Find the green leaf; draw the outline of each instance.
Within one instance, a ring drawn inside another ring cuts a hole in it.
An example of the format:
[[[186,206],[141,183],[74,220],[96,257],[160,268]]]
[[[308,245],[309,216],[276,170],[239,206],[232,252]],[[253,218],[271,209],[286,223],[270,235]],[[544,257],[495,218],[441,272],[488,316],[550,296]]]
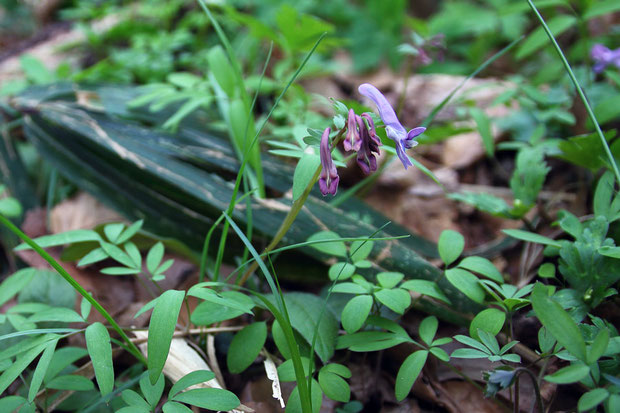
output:
[[[336,293],[357,294],[364,294],[369,292],[369,290],[363,287],[358,284],[349,282],[344,282],[346,283],[341,283],[337,284],[333,287],[332,292]]]
[[[588,8],[583,16],[584,19],[587,20],[599,16],[612,13],[620,10],[620,3],[617,2],[617,0],[601,0],[594,2],[590,3]]]
[[[291,359],[286,359],[277,369],[278,377],[280,381],[285,382],[292,382],[296,381],[293,360]],[[315,366],[313,361],[311,371],[308,370],[310,359],[302,356],[301,361],[303,367],[304,373],[304,377],[308,377],[309,375],[313,374],[315,370]]]
[[[539,267],[538,271],[538,275],[542,278],[554,278],[555,276],[556,269],[554,264],[552,263],[544,263]]]
[[[207,62],[210,70],[219,86],[226,94],[230,98],[235,97],[236,84],[233,70],[229,60],[221,46],[217,46],[211,48],[207,55]],[[241,87],[244,85],[239,85],[237,86]]]
[[[131,239],[141,228],[143,224],[143,220],[138,220],[133,224],[126,229],[125,230],[117,239],[117,243],[120,245]]]
[[[218,305],[221,306],[225,306],[248,314],[252,314],[253,301],[248,307],[248,303],[245,299],[241,301],[236,300],[237,295],[227,295],[221,294],[210,288],[206,288],[198,286],[193,286],[188,292],[188,296],[193,296]]]
[[[522,59],[529,56],[544,46],[550,41],[542,26],[538,27],[521,45],[517,50],[515,55],[517,59]],[[575,16],[564,14],[560,14],[548,21],[547,23],[551,32],[555,38],[574,25],[577,20]]]
[[[95,231],[89,230],[71,230],[63,233],[43,236],[33,239],[39,246],[43,248],[90,241],[100,241],[101,237]],[[23,250],[30,249],[30,246],[26,244],[21,244],[14,250]]]
[[[265,322],[256,322],[246,326],[236,334],[231,343],[227,353],[227,365],[230,372],[234,374],[241,373],[251,365],[259,354],[266,341],[267,335],[267,327]]]
[[[488,117],[484,111],[475,107],[470,109],[470,113],[472,117],[476,123],[479,132],[486,152],[488,156],[493,156],[494,152],[494,141],[493,136],[491,132],[491,125],[490,121]]]
[[[523,241],[530,242],[561,248],[561,243],[550,238],[534,233],[526,231],[515,229],[504,229],[503,232],[509,236]]]
[[[504,279],[499,271],[491,261],[485,258],[476,256],[471,256],[463,259],[458,265],[458,267],[478,273],[500,284],[504,284]]]
[[[620,247],[601,246],[598,249],[599,254],[612,258],[620,258]]]
[[[59,374],[66,368],[70,366],[78,360],[88,355],[88,353],[86,349],[78,347],[71,347],[67,346],[56,350],[53,355],[52,359],[48,368],[43,382],[46,383]]]
[[[25,409],[28,404],[28,400],[23,397],[19,396],[9,396],[0,398],[0,411],[7,412],[15,412],[24,413],[32,411],[33,413],[36,412],[34,405],[32,405],[32,410],[27,410]]]
[[[597,388],[586,393],[582,395],[578,402],[578,411],[581,412],[587,411],[593,409],[601,403],[605,401],[609,396],[609,392],[603,388]]]
[[[69,323],[74,322],[84,322],[84,319],[78,314],[75,311],[68,308],[59,307],[55,307],[35,313],[27,320],[31,322],[52,321],[65,322]]]
[[[193,406],[216,411],[229,411],[239,406],[240,402],[236,395],[226,390],[215,388],[202,388],[200,389],[192,389],[178,394],[171,400],[189,404]]]
[[[479,341],[478,329],[485,331],[495,336],[502,330],[507,315],[501,310],[494,308],[489,308],[478,313],[472,321],[469,328],[470,336]]]
[[[0,306],[2,305],[11,299],[27,285],[28,285],[37,272],[37,269],[31,268],[26,268],[16,272],[2,281],[0,285]]]
[[[147,268],[150,274],[154,274],[160,264],[164,254],[164,247],[161,242],[157,242],[156,244],[152,246],[147,255],[146,260]]]
[[[193,413],[193,410],[184,405],[183,404],[172,401],[167,401],[162,407],[163,412],[166,413]]]
[[[404,289],[410,290],[410,291],[435,298],[448,304],[450,304],[450,301],[440,289],[436,282],[428,280],[417,279],[415,280],[408,280],[401,284],[399,288]]]
[[[345,366],[341,364],[335,363],[331,363],[322,367],[321,371],[327,371],[338,375],[344,378],[351,378],[352,374],[350,369]]]
[[[345,243],[341,241],[334,241],[332,242],[320,243],[312,244],[311,247],[331,256],[336,256],[346,258],[347,255]],[[331,239],[336,239],[341,238],[337,233],[330,231],[321,231],[310,236],[306,241],[315,241]]]
[[[418,333],[423,342],[430,346],[432,343],[438,328],[438,322],[437,318],[433,316],[429,316],[424,319],[420,324],[419,328]]]
[[[136,269],[135,264],[131,258],[125,252],[115,245],[110,243],[104,242],[102,241],[100,244],[103,250],[113,259],[127,267]]]
[[[112,391],[114,387],[114,372],[110,336],[105,326],[99,322],[95,322],[87,327],[85,334],[86,343],[89,355],[91,359],[97,382],[102,396],[106,395]]]
[[[397,284],[401,282],[404,277],[404,274],[397,272],[381,272],[376,275],[379,285],[384,288],[389,289],[394,288]]]
[[[77,265],[79,267],[89,265],[109,258],[109,256],[101,247],[97,247],[81,258]]]
[[[488,348],[483,344],[479,341],[470,337],[463,335],[455,335],[454,339],[462,343],[475,348],[490,355],[491,354]]]
[[[425,364],[428,356],[428,351],[424,350],[418,350],[407,357],[399,369],[396,380],[395,389],[396,397],[398,401],[404,400],[408,395],[413,385]]]
[[[58,339],[49,342],[46,346],[44,351],[40,358],[31,380],[28,392],[28,402],[32,403],[36,396],[42,384],[50,363],[58,342]]]
[[[107,267],[109,268],[105,268],[100,271],[102,274],[111,275],[133,275],[138,274],[142,271],[141,270],[136,268],[118,267]]]
[[[333,281],[337,279],[339,281],[343,281],[351,277],[355,272],[356,268],[354,265],[344,262],[339,262],[329,267],[328,274],[329,278]]]
[[[320,165],[320,158],[315,154],[304,153],[298,161],[293,177],[293,188],[292,186],[293,201],[297,200],[304,192],[310,183],[317,169]]]
[[[209,325],[218,322],[234,318],[247,313],[251,314],[251,310],[255,305],[254,301],[249,297],[237,291],[224,291],[219,295],[222,301],[217,300],[214,295],[210,297],[206,295],[205,296],[213,299],[201,303],[193,310],[191,317],[191,322],[197,325]],[[193,286],[190,291],[194,288]],[[232,307],[234,304],[235,308]]]
[[[0,199],[0,213],[10,218],[15,218],[21,216],[22,212],[22,208],[21,205],[17,199],[10,197]]]
[[[133,408],[137,408],[142,409],[147,412],[151,412],[150,405],[136,392],[132,390],[128,389],[122,392],[121,395],[122,399]]]
[[[68,375],[57,376],[48,382],[46,387],[52,389],[61,390],[84,391],[92,390],[94,386],[93,382],[87,378],[82,376],[68,374]]]
[[[567,384],[574,383],[578,382],[584,378],[590,373],[590,369],[587,365],[581,364],[573,364],[557,371],[550,375],[547,375],[543,378],[547,381],[558,384]]]
[[[446,352],[446,351],[438,347],[431,347],[429,350],[431,354],[432,354],[440,360],[446,362],[450,361],[450,357]]]
[[[348,383],[340,376],[322,369],[318,375],[318,381],[325,395],[329,398],[333,400],[345,403],[350,400],[351,391]]]
[[[393,289],[382,289],[374,293],[374,295],[378,301],[393,311],[399,314],[404,314],[405,310],[410,306],[411,302],[411,296],[409,292],[399,288]]]
[[[158,379],[153,385],[148,377],[149,376],[145,375],[140,379],[139,383],[142,394],[147,402],[151,407],[152,411],[156,408],[159,401],[163,393],[165,382],[164,375],[161,373]]]
[[[480,340],[493,354],[500,354],[500,349],[499,345],[495,336],[483,330],[479,329],[478,328],[477,333]]]
[[[345,306],[342,311],[341,318],[342,325],[347,333],[351,334],[359,330],[367,319],[373,304],[373,298],[369,295],[359,295],[352,298]]]
[[[595,216],[604,216],[611,220],[617,211],[613,211],[611,208],[612,204],[612,200],[615,192],[614,187],[615,178],[611,171],[608,171],[602,175],[597,184],[593,200],[593,210]]]
[[[148,342],[147,346],[148,350],[148,359],[147,364],[149,372],[149,377],[152,384],[157,381],[162,371],[168,355],[171,342],[175,329],[176,324],[185,293],[183,291],[171,290],[166,291],[158,298],[152,313],[149,328]]]
[[[323,399],[323,393],[321,388],[318,382],[314,378],[311,381],[311,391],[312,413],[318,413],[320,412]],[[303,412],[300,399],[298,387],[296,386],[290,396],[287,402],[285,413],[301,413]]]
[[[487,358],[492,355],[490,353],[486,353],[480,350],[468,348],[459,348],[452,352],[450,356],[452,358],[463,358],[470,359]]]
[[[512,218],[510,211],[510,207],[504,199],[485,193],[464,192],[460,193],[451,193],[446,196],[450,199],[453,199],[473,206],[479,210],[495,216],[506,218]]]
[[[173,398],[177,394],[183,390],[191,386],[198,384],[204,383],[211,380],[215,378],[215,374],[211,371],[207,370],[196,370],[191,372],[184,376],[175,383],[170,390],[168,394],[169,398]]]
[[[537,283],[534,288],[530,297],[533,309],[539,320],[550,334],[574,356],[582,361],[586,362],[586,348],[585,343],[578,326],[566,311],[555,301],[550,298],[547,293],[547,289],[543,284]]]
[[[126,226],[122,223],[111,223],[113,224],[108,224],[104,226],[103,230],[105,235],[109,242],[114,243],[112,244],[117,244],[117,240],[121,233],[125,227]]]
[[[592,344],[588,349],[587,360],[588,365],[595,363],[602,357],[606,350],[608,346],[610,337],[609,336],[609,332],[606,328],[602,328],[597,335]]]
[[[449,265],[457,259],[463,251],[465,243],[464,237],[458,232],[450,230],[444,230],[441,234],[438,243],[439,254],[443,262],[447,265]]]
[[[359,261],[365,260],[370,254],[372,250],[374,245],[373,241],[367,240],[369,241],[355,241],[351,243],[350,250],[350,257],[353,262],[356,263]]]
[[[473,301],[479,303],[483,303],[485,296],[485,290],[480,286],[478,278],[473,274],[468,271],[458,268],[453,268],[445,271],[446,277],[451,284]]]
[[[309,343],[311,343],[314,335],[315,330],[318,324],[317,335],[315,349],[316,354],[325,362],[331,358],[335,349],[335,343],[338,332],[338,324],[333,314],[329,311],[324,311],[320,320],[321,312],[319,310],[323,305],[323,299],[312,294],[304,293],[286,293],[284,296],[292,327]]]
[[[124,247],[125,251],[132,261],[133,263],[133,268],[140,269],[142,268],[142,258],[139,250],[133,242],[128,242],[124,244]]]
[[[82,297],[80,303],[80,315],[86,322],[88,318],[92,307],[92,306],[91,302],[86,299],[86,298]]]

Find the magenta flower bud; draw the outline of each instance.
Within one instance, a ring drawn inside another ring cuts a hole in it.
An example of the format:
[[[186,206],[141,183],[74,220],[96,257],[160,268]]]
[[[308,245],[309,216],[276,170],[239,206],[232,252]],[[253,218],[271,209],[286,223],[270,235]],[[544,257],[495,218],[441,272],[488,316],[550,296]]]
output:
[[[591,50],[591,56],[594,62],[593,70],[595,73],[599,73],[603,71],[608,65],[614,65],[620,69],[620,48],[615,50],[611,50],[605,46],[601,44],[595,44]]]
[[[359,151],[361,144],[360,135],[360,131],[358,131],[358,125],[356,119],[356,115],[352,109],[350,109],[348,114],[347,125],[347,131],[346,136],[343,142],[344,149],[347,151]]]
[[[380,116],[385,126],[387,136],[394,141],[397,154],[406,169],[413,165],[409,159],[405,151],[418,143],[413,139],[423,132],[426,128],[419,127],[407,132],[398,119],[394,110],[383,94],[377,88],[370,84],[366,83],[359,86],[358,91],[363,95],[371,99],[377,107]]]
[[[361,117],[357,116],[357,120],[361,134],[361,147],[357,154],[357,163],[364,173],[368,174],[377,170],[377,164],[376,157],[379,153],[379,146],[381,143],[376,134],[374,140],[371,135],[374,131],[374,125],[371,118],[370,121],[370,128],[367,128],[362,117],[367,118],[371,117],[364,113]]]
[[[339,181],[339,177],[335,166],[332,159],[329,141],[330,128],[326,128],[322,134],[320,146],[320,159],[322,167],[319,180],[319,187],[321,192],[325,197],[328,193],[334,195],[336,194]]]

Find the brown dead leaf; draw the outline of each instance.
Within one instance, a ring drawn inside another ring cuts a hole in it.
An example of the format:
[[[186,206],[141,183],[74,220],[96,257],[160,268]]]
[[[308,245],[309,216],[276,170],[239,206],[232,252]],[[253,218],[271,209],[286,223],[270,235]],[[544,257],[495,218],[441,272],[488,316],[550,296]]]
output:
[[[98,225],[111,222],[121,222],[126,221],[123,217],[113,210],[105,206],[92,196],[85,192],[81,192],[73,198],[64,201],[55,206],[51,211],[50,216],[50,229],[52,233],[59,233],[71,230],[80,229],[90,229],[94,228]]]
[[[458,169],[468,166],[483,158],[485,153],[480,136],[478,132],[471,132],[453,136],[444,143],[444,147],[442,153],[442,161],[445,166]]]
[[[494,402],[490,399],[484,397],[483,393],[468,382],[457,380],[453,380],[443,383],[442,385],[450,396],[450,397],[458,407],[458,410],[454,411],[454,413],[465,412],[488,413],[495,413],[502,412],[502,409]]]

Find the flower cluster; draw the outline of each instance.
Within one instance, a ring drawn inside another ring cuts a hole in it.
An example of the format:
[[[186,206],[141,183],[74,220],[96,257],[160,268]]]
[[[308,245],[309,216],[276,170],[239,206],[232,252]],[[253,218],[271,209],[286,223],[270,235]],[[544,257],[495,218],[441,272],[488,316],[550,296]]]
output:
[[[591,56],[594,62],[593,70],[595,73],[599,73],[603,71],[608,65],[613,65],[620,69],[620,48],[612,50],[601,44],[595,44],[591,50]]]
[[[346,151],[357,151],[356,161],[359,166],[366,174],[377,170],[377,157],[380,153],[379,148],[382,144],[380,139],[377,135],[374,123],[370,114],[356,115],[354,111],[350,109],[345,127],[347,128],[343,146]],[[406,169],[412,164],[405,151],[417,145],[415,138],[425,131],[425,127],[417,127],[407,132],[398,119],[394,110],[385,97],[377,88],[370,84],[366,83],[359,86],[359,92],[374,102],[385,127],[387,136],[394,141],[397,154]],[[319,186],[323,195],[336,194],[339,178],[337,171],[332,159],[329,139],[330,127],[323,132],[320,145],[320,156],[322,168],[319,181]]]

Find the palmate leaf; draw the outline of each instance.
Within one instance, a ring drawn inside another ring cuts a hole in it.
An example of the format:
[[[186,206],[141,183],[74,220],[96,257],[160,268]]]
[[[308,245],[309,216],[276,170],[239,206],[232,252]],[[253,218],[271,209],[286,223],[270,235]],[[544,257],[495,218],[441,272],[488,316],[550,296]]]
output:
[[[201,112],[184,120],[174,136],[143,127],[135,121],[157,122],[166,116],[139,109],[129,110],[125,104],[137,95],[133,89],[100,86],[95,89],[108,113],[104,114],[89,111],[73,103],[76,85],[60,84],[28,91],[13,101],[17,108],[25,112],[24,131],[43,157],[71,181],[113,207],[130,219],[144,218],[146,230],[181,240],[196,251],[201,251],[204,235],[227,206],[232,194],[231,184],[223,177],[238,172],[239,164],[229,142],[204,129],[209,120]],[[362,237],[371,234],[388,220],[358,200],[350,199],[337,207],[327,204],[315,188],[293,226],[284,239],[283,244],[301,243],[326,227],[335,229],[342,237]],[[439,285],[457,312],[471,311],[476,307],[438,275],[438,270],[420,256],[437,257],[437,249],[433,244],[413,234],[409,239],[376,242],[368,258],[387,271],[403,272],[407,278],[440,279]],[[253,225],[257,237],[268,238],[275,234],[291,203],[290,198],[282,197],[263,202],[253,201]],[[286,193],[292,186],[293,169],[272,157],[263,156],[265,184],[277,192]],[[376,235],[387,236],[407,234],[407,230],[400,226],[392,224]],[[304,247],[303,252],[319,259],[327,259],[328,255],[314,248]],[[235,209],[232,218],[243,227],[247,218],[245,211]],[[378,255],[389,246],[390,254]],[[241,246],[232,244],[230,252]],[[129,123],[118,116],[134,120]],[[437,313],[450,310],[436,308]]]

